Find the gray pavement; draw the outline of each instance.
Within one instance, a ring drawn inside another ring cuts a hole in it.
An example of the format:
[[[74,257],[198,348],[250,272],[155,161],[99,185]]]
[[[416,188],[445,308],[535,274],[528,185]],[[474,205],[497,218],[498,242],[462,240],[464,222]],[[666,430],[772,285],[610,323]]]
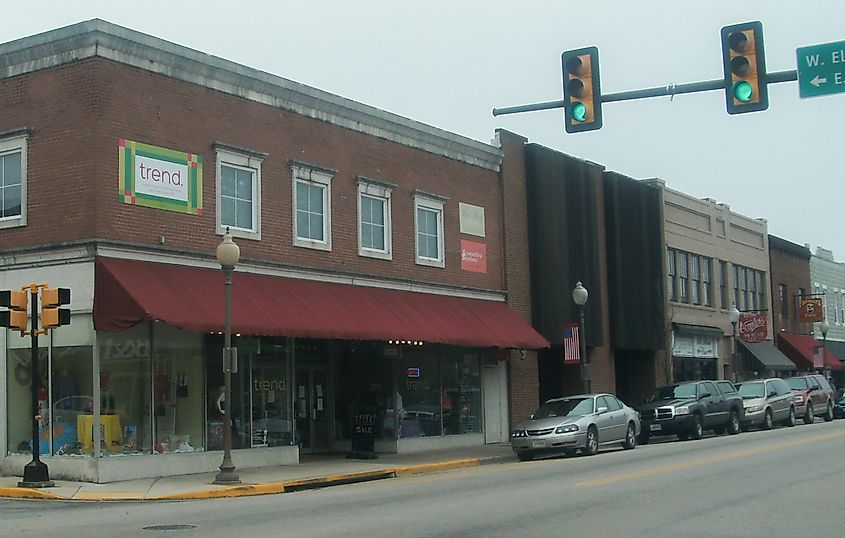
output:
[[[126,481],[103,484],[55,480],[55,487],[34,489],[18,487],[19,476],[0,476],[0,498],[18,498],[51,500],[102,501],[183,500],[273,494],[415,474],[517,460],[509,445],[495,444],[473,447],[447,449],[407,454],[378,454],[377,460],[347,459],[345,454],[302,455],[300,464],[238,470],[242,484],[230,486],[212,484],[216,473],[206,473]]]

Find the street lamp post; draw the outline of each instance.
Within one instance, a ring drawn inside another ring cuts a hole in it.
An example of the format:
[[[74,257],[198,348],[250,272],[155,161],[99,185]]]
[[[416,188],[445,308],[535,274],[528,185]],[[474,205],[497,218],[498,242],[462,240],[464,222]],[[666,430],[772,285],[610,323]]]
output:
[[[734,381],[739,381],[737,370],[736,344],[737,330],[737,325],[740,315],[740,313],[735,304],[732,304],[731,308],[728,312],[728,317],[732,327],[732,340],[731,363],[731,367],[733,371]]]
[[[823,345],[822,356],[824,371],[824,375],[826,379],[830,377],[829,371],[826,360],[826,338],[830,327],[828,323],[825,318],[821,323],[819,327],[823,337]]]
[[[215,484],[228,484],[241,483],[231,458],[232,438],[232,412],[231,379],[233,356],[233,350],[231,344],[231,291],[233,271],[239,260],[240,252],[238,245],[234,243],[227,227],[226,232],[216,250],[216,258],[222,269],[224,274],[225,304],[225,318],[223,359],[224,381],[224,410],[223,417],[224,439],[224,456],[214,481]]]
[[[580,316],[579,323],[579,337],[581,361],[581,374],[583,386],[583,392],[586,394],[590,393],[590,380],[591,376],[589,362],[586,349],[585,318],[584,313],[584,307],[588,299],[588,290],[582,286],[582,284],[579,280],[572,292],[573,301],[579,306],[579,312]]]

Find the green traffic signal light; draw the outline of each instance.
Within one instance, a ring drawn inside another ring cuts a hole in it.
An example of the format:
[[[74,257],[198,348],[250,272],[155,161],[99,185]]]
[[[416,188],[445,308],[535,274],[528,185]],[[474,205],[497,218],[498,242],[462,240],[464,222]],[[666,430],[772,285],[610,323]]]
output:
[[[739,81],[733,85],[732,90],[734,97],[738,100],[742,102],[748,102],[752,100],[753,94],[753,87],[749,82],[745,81]]]
[[[586,121],[587,112],[587,108],[583,103],[579,102],[574,102],[571,108],[571,116],[575,121],[582,122]]]

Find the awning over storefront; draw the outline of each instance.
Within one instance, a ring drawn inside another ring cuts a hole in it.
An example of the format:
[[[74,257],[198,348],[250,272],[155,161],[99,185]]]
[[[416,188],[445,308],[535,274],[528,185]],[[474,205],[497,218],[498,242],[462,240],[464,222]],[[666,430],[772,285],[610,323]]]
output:
[[[822,342],[811,336],[788,333],[781,333],[778,338],[778,348],[801,370],[814,370],[814,348],[822,348]],[[823,349],[824,353],[824,365],[832,370],[841,370],[845,369],[841,361],[831,353],[829,349]]]
[[[718,337],[723,336],[722,330],[716,327],[705,326],[673,322],[672,324],[675,331],[682,334],[701,336],[711,336]]]
[[[475,347],[534,349],[550,347],[550,343],[502,302],[254,274],[235,271],[232,287],[232,329],[234,333],[353,340],[407,340]],[[185,266],[109,258],[97,258],[95,269],[94,326],[97,331],[116,331],[125,329],[147,320],[159,320],[178,328],[194,332],[217,332],[223,330],[225,315],[223,271]]]
[[[792,371],[798,369],[795,364],[785,355],[774,346],[772,342],[768,341],[753,343],[749,343],[738,339],[736,343],[745,348],[749,352],[763,365],[765,370],[782,371]]]

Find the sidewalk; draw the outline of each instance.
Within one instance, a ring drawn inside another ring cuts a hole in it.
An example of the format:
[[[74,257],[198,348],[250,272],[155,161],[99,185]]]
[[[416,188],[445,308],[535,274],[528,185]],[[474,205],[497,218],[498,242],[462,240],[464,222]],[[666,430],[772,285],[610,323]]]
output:
[[[347,459],[345,454],[301,455],[301,464],[238,470],[242,484],[231,486],[220,486],[212,483],[216,473],[208,473],[126,481],[103,484],[54,480],[56,487],[35,489],[21,488],[16,485],[22,478],[15,476],[0,476],[0,498],[16,498],[54,500],[99,501],[186,500],[273,494],[424,473],[494,463],[516,461],[510,445],[490,445],[406,454],[379,454],[376,460]]]

